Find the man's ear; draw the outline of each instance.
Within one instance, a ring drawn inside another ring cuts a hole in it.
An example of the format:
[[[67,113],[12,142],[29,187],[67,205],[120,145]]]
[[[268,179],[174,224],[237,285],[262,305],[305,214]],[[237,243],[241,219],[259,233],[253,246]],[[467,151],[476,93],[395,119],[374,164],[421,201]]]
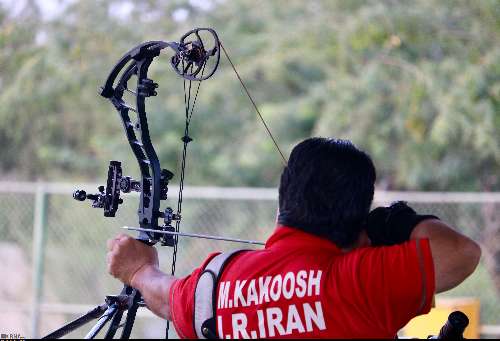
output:
[[[360,233],[356,242],[350,247],[346,248],[342,248],[342,251],[345,253],[349,252],[358,248],[368,247],[372,245],[371,241],[368,236],[367,232],[363,229]]]

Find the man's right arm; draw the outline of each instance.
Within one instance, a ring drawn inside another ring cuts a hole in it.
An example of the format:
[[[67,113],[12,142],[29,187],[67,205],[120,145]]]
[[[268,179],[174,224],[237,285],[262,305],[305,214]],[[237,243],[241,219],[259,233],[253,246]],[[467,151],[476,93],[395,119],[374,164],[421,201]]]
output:
[[[149,265],[142,268],[133,278],[131,286],[139,290],[148,308],[155,314],[163,319],[172,320],[170,305],[170,290],[177,278],[164,273],[156,266]]]
[[[481,254],[481,250],[478,244],[469,238],[451,228],[450,226],[437,219],[428,219],[421,222],[415,227],[410,236],[410,239],[428,239],[431,249],[434,266],[436,292],[443,292],[455,287],[465,280],[468,276],[472,274],[478,264]]]
[[[169,296],[170,290],[176,278],[160,271],[157,250],[153,247],[149,246],[125,234],[119,234],[117,237],[108,241],[108,249],[107,260],[109,273],[127,285],[129,285],[139,290],[146,304],[151,311],[157,315],[165,319],[171,320],[171,313]]]

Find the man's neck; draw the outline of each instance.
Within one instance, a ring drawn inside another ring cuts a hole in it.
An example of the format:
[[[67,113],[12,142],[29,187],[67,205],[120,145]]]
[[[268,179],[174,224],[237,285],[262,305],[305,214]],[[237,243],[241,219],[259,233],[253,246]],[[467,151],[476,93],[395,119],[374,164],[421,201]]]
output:
[[[344,248],[340,248],[343,253],[347,253],[359,248],[368,247],[372,244],[365,230],[362,230],[358,238],[358,239],[352,246]]]

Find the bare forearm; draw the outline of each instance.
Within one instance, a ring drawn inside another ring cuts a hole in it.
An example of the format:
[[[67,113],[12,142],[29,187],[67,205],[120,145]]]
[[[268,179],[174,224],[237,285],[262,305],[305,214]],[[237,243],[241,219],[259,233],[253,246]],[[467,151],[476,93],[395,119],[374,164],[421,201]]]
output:
[[[418,239],[429,238],[434,263],[436,282],[436,291],[440,292],[448,290],[458,285],[470,275],[475,269],[479,261],[481,253],[479,245],[467,237],[453,229],[442,221],[436,220],[425,220],[416,226],[411,235],[410,239]]]
[[[147,306],[153,313],[165,319],[171,320],[169,302],[169,291],[176,278],[162,272],[155,266],[147,266],[138,273],[133,279],[132,286],[140,291]]]

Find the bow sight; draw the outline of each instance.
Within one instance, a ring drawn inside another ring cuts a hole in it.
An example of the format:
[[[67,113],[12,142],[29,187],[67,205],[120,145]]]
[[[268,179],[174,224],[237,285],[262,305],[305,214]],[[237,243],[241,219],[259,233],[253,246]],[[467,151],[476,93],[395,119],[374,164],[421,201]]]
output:
[[[221,44],[215,31],[209,28],[198,28],[188,32],[177,42],[150,41],[141,44],[127,52],[112,69],[100,91],[100,95],[108,99],[118,112],[129,144],[138,162],[141,175],[139,180],[123,175],[121,163],[117,161],[110,161],[106,186],[99,186],[98,193],[88,194],[83,190],[78,190],[73,193],[73,198],[79,201],[91,200],[93,208],[103,208],[105,217],[114,217],[122,201],[121,193],[137,192],[141,195],[138,210],[138,221],[141,230],[138,239],[150,245],[160,242],[164,245],[174,247],[172,273],[174,273],[182,205],[182,194],[186,161],[186,152],[188,143],[193,140],[189,137],[189,125],[193,112],[201,82],[211,77],[219,66]],[[183,79],[186,122],[184,134],[182,138],[183,146],[178,205],[176,212],[170,207],[160,211],[160,201],[167,199],[169,181],[174,177],[173,173],[166,169],[162,169],[150,137],[145,107],[146,99],[157,95],[158,84],[148,77],[148,70],[153,60],[167,47],[173,54],[169,60],[174,71]],[[121,338],[129,338],[138,307],[143,305],[141,295],[136,289],[125,286],[121,293],[115,296],[107,296],[104,304],[98,306],[83,316],[53,332],[44,338],[59,338],[96,318],[100,319],[85,338],[94,338],[108,321],[112,321],[105,337],[112,338],[121,326],[120,322],[125,311],[127,312]],[[198,81],[198,86],[193,100],[191,96],[191,81]],[[124,98],[125,92],[135,96],[135,103],[127,103]],[[131,112],[136,114],[136,120],[130,119]],[[163,217],[163,223],[160,227],[158,220]],[[172,221],[176,221],[176,227],[172,226]]]
[[[121,162],[117,161],[110,161],[106,186],[99,186],[97,194],[88,194],[83,190],[76,190],[73,194],[73,198],[78,201],[91,200],[93,208],[103,208],[105,217],[114,217],[118,209],[119,205],[123,203],[123,199],[120,197],[120,193],[142,192],[151,193],[152,189],[149,179],[143,182],[135,180],[129,176],[123,176]],[[162,212],[158,211],[156,216],[163,219],[165,225],[160,228],[164,231],[175,231],[171,225],[172,221],[181,219],[180,215],[173,213],[172,207],[168,207]],[[169,181],[173,178],[174,174],[166,169],[162,169],[160,175],[160,200],[167,200],[168,187]],[[149,221],[154,221],[148,219],[147,210],[138,210],[139,220],[143,225],[147,225]],[[167,246],[173,246],[174,237],[164,234],[161,238],[162,245]],[[146,235],[141,235],[139,239],[151,243],[158,241],[157,239],[153,239],[154,234],[147,235],[148,239],[142,238]],[[143,199],[146,204],[146,209],[149,205],[149,196],[145,195]],[[143,191],[144,186],[148,187]]]

